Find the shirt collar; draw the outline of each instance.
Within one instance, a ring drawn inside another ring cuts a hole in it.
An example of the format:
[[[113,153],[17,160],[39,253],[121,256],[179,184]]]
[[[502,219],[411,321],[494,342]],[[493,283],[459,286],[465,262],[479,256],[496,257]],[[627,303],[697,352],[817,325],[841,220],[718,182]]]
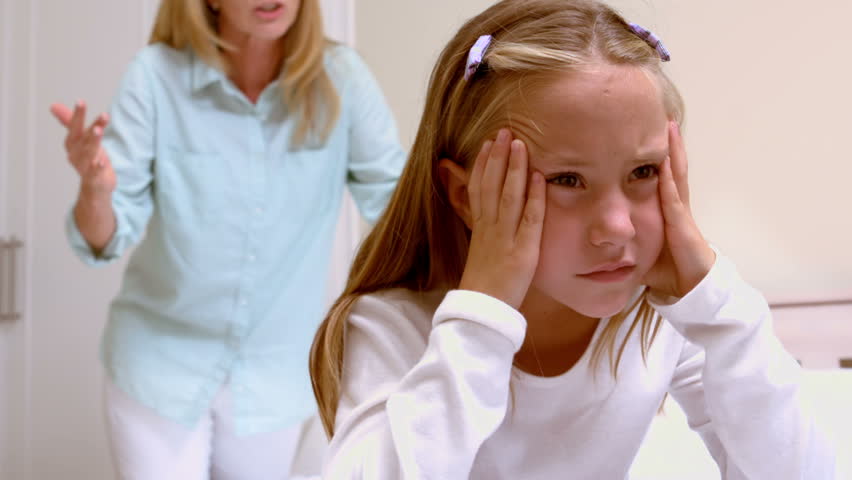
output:
[[[197,92],[213,84],[221,84],[225,92],[240,97],[246,105],[256,112],[265,115],[269,113],[276,104],[281,102],[280,79],[276,78],[271,84],[267,86],[261,94],[256,105],[251,105],[245,98],[227,78],[224,72],[219,69],[212,66],[206,62],[193,52],[192,57],[192,88],[193,92]]]
[[[198,91],[212,84],[220,82],[225,78],[224,73],[220,70],[210,65],[193,52],[192,57],[192,87],[193,91]]]

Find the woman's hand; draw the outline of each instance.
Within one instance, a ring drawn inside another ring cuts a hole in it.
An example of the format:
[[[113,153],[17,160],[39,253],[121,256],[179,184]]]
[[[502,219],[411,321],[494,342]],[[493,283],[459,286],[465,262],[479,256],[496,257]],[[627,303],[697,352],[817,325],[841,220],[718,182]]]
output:
[[[109,197],[116,188],[116,176],[108,156],[101,146],[103,131],[108,122],[107,114],[100,114],[89,127],[85,128],[86,105],[83,101],[76,103],[73,112],[63,104],[54,104],[50,107],[51,112],[68,131],[64,144],[68,157],[69,162],[79,174],[81,181],[81,195],[92,195],[100,197]]]
[[[693,289],[709,272],[715,261],[715,253],[710,247],[697,227],[690,209],[687,169],[687,159],[684,144],[678,125],[674,122],[669,123],[669,157],[661,166],[659,181],[659,193],[662,213],[664,220],[665,244],[658,261],[645,277],[645,283],[653,290],[670,296],[683,297]]]
[[[529,173],[527,151],[523,141],[513,140],[508,128],[498,132],[496,142],[487,141],[478,155],[468,181],[468,189],[472,227],[471,242],[463,275],[459,288],[478,291],[499,299],[517,309],[525,297],[537,267],[545,208],[545,184],[543,176],[538,172]]]

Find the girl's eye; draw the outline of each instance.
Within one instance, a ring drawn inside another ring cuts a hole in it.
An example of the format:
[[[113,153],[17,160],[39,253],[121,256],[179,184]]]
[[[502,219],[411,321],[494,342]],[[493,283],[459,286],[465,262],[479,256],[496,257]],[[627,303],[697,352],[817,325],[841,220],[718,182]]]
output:
[[[556,176],[548,179],[548,183],[555,185],[571,188],[578,188],[582,186],[582,180],[578,175],[574,174],[560,174]]]
[[[632,172],[631,176],[635,179],[641,180],[650,178],[659,174],[659,166],[652,164],[647,164],[649,165],[644,165],[637,168]]]

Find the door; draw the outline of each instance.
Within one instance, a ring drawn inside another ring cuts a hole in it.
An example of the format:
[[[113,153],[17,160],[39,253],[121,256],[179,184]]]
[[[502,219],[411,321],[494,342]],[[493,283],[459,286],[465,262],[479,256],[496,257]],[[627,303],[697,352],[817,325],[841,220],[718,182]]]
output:
[[[0,195],[0,479],[23,478],[17,453],[25,450],[27,441],[25,420],[28,383],[26,357],[27,325],[21,312],[24,308],[25,254],[26,221],[27,215],[25,205],[27,172],[26,163],[11,160],[24,154],[26,144],[14,134],[21,132],[12,125],[28,121],[15,113],[19,111],[26,100],[14,91],[27,80],[28,70],[15,71],[16,61],[22,58],[28,47],[25,43],[17,41],[22,28],[13,21],[28,5],[12,0],[0,0]]]

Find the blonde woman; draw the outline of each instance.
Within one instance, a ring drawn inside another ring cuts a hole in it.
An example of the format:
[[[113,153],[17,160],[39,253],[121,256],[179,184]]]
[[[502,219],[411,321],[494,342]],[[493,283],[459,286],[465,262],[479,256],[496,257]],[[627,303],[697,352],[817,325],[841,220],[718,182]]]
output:
[[[624,479],[653,418],[667,392],[684,407],[691,427],[699,433],[726,480],[832,479],[833,453],[798,402],[798,366],[774,336],[765,298],[743,281],[730,261],[707,244],[690,213],[686,155],[679,127],[684,114],[681,98],[661,66],[671,56],[656,36],[593,0],[503,0],[466,23],[446,46],[433,71],[423,115],[407,167],[387,210],[360,249],[347,286],[316,336],[310,365],[325,430],[332,436],[324,478],[338,480],[445,479]]]
[[[125,273],[121,291],[112,304],[102,343],[102,358],[107,371],[106,404],[113,453],[122,479],[286,479],[302,422],[316,410],[306,366],[311,340],[320,319],[332,237],[343,189],[348,185],[365,218],[375,221],[387,201],[405,162],[391,114],[373,78],[355,52],[325,39],[317,0],[162,0],[149,45],[131,62],[109,114],[85,124],[86,104],[52,106],[53,113],[68,129],[65,145],[69,160],[80,176],[80,193],[66,224],[71,246],[92,266],[112,262],[139,240]]]

